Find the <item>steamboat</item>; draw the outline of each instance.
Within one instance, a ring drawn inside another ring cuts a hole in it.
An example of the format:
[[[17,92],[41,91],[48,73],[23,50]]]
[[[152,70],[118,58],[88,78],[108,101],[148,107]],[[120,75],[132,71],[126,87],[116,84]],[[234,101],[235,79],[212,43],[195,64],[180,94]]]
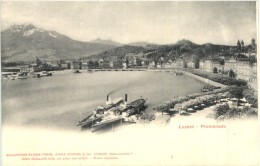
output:
[[[81,120],[75,125],[80,126],[82,127],[80,128],[86,128],[90,127],[93,131],[95,131],[102,128],[106,126],[117,122],[121,120],[121,121],[133,115],[141,113],[140,112],[140,110],[144,105],[146,101],[147,100],[142,97],[141,97],[129,103],[127,103],[127,99],[128,97],[126,93],[125,95],[125,99],[121,98],[118,98],[112,101],[109,95],[107,95],[107,99],[106,104],[105,106],[99,106],[89,115],[85,118]]]

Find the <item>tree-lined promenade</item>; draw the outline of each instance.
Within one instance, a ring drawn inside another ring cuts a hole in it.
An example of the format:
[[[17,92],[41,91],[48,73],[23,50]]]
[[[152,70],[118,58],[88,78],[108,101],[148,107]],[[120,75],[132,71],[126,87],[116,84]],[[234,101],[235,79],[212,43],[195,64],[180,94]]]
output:
[[[219,105],[216,108],[214,118],[218,119],[241,118],[254,116],[258,116],[258,103],[257,92],[252,88],[248,84],[246,80],[236,79],[232,78],[204,72],[203,71],[185,70],[185,71],[216,82],[227,85],[225,88],[218,89],[204,93],[197,93],[186,96],[180,97],[176,97],[165,102],[160,105],[154,109],[160,112],[164,112],[171,113],[174,111],[181,113],[182,111],[186,112],[200,110],[206,107],[217,104]],[[231,106],[227,104],[218,104],[222,102],[228,102],[229,100],[232,104]]]

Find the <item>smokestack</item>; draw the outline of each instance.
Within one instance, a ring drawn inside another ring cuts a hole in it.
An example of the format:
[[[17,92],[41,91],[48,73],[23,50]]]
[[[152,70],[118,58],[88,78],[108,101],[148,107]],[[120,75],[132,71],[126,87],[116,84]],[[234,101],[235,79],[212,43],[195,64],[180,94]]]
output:
[[[126,103],[128,98],[126,97],[128,97],[126,93],[125,96],[125,101]]]
[[[109,95],[107,95],[107,103],[109,100]]]

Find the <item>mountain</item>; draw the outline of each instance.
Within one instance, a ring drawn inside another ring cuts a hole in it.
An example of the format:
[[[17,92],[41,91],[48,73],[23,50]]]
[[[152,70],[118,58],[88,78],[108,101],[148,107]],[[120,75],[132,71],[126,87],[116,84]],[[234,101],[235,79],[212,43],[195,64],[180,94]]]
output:
[[[220,53],[225,56],[229,54],[229,49],[234,46],[217,45],[208,43],[206,44],[200,45],[192,42],[184,39],[179,41],[174,44],[162,45],[145,45],[148,43],[137,42],[140,43],[135,45],[142,45],[146,47],[138,46],[126,45],[109,50],[87,57],[89,59],[93,61],[97,61],[101,58],[108,60],[125,59],[128,55],[128,57],[131,56],[146,57],[147,59],[158,60],[162,57],[166,60],[172,59],[172,60],[177,58],[181,56],[185,58],[186,59],[193,59],[191,60],[199,59],[208,58],[206,57],[212,56],[217,53]]]
[[[97,60],[102,58],[106,60],[110,60],[123,59],[128,55],[137,55],[137,54],[145,52],[147,50],[143,47],[133,46],[128,45],[124,45],[124,46],[114,48],[110,50],[105,51],[101,53],[87,57],[89,59],[93,61],[97,61]]]
[[[31,24],[23,24],[21,25],[15,25],[11,26],[7,29],[1,33],[1,48],[2,62],[24,61],[26,62],[30,61],[34,61],[37,57],[43,60],[47,59],[50,60],[57,61],[61,59],[77,59],[102,52],[116,47],[114,45],[95,43],[87,42],[83,42],[74,40],[64,35],[58,33],[54,31],[50,31],[38,28]]]
[[[153,46],[157,46],[157,44],[155,44],[147,42],[132,42],[134,43],[130,43],[127,45],[136,46],[142,47]]]
[[[121,46],[123,45],[117,42],[115,42],[111,40],[103,40],[98,38],[98,39],[91,41],[89,42],[93,43],[97,43],[101,44],[110,45],[117,47]]]
[[[196,46],[199,44],[194,43],[189,40],[181,39],[183,40],[179,40],[175,45],[187,45],[192,46]]]
[[[134,56],[145,57],[149,59],[159,59],[160,57],[164,57],[164,59],[174,59],[182,56],[188,59],[191,58],[205,58],[211,55],[222,52],[224,55],[228,55],[230,48],[235,46],[216,45],[208,43],[201,45],[192,42],[188,40],[181,40],[174,44],[164,45],[158,45],[150,43],[142,42],[130,43],[129,45],[125,45],[109,40],[96,39],[96,40],[89,42],[83,42],[74,40],[66,36],[54,31],[50,31],[38,28],[31,24],[25,24],[21,25],[13,25],[1,33],[1,48],[2,62],[14,62],[21,61],[25,62],[34,61],[37,57],[42,60],[47,60],[58,61],[62,59],[71,59],[69,60],[84,58],[97,59],[102,58],[112,60],[119,59],[123,59],[127,56]]]

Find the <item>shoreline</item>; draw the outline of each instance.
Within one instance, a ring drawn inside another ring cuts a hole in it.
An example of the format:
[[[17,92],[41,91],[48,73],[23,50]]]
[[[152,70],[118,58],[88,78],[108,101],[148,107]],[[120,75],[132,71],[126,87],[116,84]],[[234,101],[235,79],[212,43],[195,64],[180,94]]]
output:
[[[191,73],[184,71],[182,71],[185,75],[190,76],[196,79],[209,84],[210,85],[223,88],[227,87],[229,86],[213,81],[208,79],[197,75],[195,75]]]

